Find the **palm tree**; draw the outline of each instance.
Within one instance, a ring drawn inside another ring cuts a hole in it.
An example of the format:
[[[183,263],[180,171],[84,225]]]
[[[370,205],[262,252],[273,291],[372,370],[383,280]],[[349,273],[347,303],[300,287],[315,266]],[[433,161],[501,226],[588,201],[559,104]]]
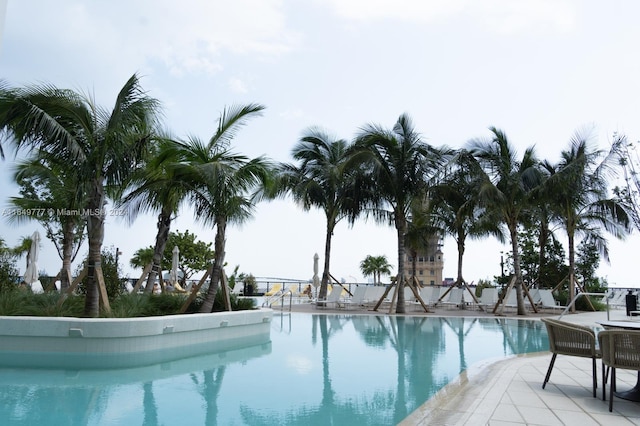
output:
[[[84,239],[84,235],[86,220],[79,212],[85,204],[85,194],[79,191],[80,185],[76,168],[67,164],[58,164],[55,158],[43,151],[39,151],[33,158],[18,164],[14,178],[20,186],[20,197],[10,197],[10,203],[18,208],[38,212],[33,215],[14,215],[9,219],[19,223],[28,220],[37,220],[44,228],[47,236],[54,244],[62,263],[60,273],[61,289],[67,289],[71,283],[70,268]]]
[[[450,168],[439,184],[432,187],[429,193],[429,205],[430,217],[435,228],[450,236],[455,240],[458,252],[456,285],[460,286],[464,283],[463,272],[463,260],[467,238],[480,239],[492,235],[502,242],[504,238],[498,221],[491,217],[491,211],[480,205],[479,188],[482,181],[483,172],[479,164],[470,152],[464,150],[459,150],[451,162]]]
[[[179,162],[180,151],[179,146],[175,141],[168,139],[162,139],[155,150],[154,154],[145,165],[134,173],[128,184],[129,190],[119,203],[125,207],[132,221],[139,213],[158,212],[157,230],[152,260],[152,266],[149,272],[145,292],[151,293],[155,281],[161,269],[161,262],[169,235],[172,220],[176,216],[181,205],[188,195],[190,190],[189,182],[183,182],[174,172],[174,165]]]
[[[526,209],[530,208],[532,191],[540,182],[540,174],[533,147],[527,148],[521,160],[517,160],[514,148],[509,142],[505,133],[491,126],[492,137],[488,140],[475,140],[470,142],[470,152],[477,158],[485,173],[479,190],[480,206],[485,208],[497,217],[508,229],[511,244],[517,302],[517,315],[526,315],[522,287],[523,280],[520,264],[520,257],[518,243],[518,226]]]
[[[137,76],[133,75],[125,84],[118,94],[113,110],[109,111],[98,106],[92,97],[47,85],[15,89],[3,88],[0,94],[0,130],[11,135],[17,147],[37,148],[76,168],[81,186],[80,191],[86,194],[85,214],[87,223],[89,249],[88,260],[88,279],[84,314],[92,318],[99,314],[98,272],[100,274],[101,249],[104,237],[105,207],[108,189],[117,189],[136,166],[142,161],[155,132],[158,102],[150,97],[142,90]]]
[[[604,259],[608,261],[607,243],[601,231],[605,230],[618,238],[624,238],[631,230],[632,222],[620,201],[607,195],[608,181],[617,152],[615,144],[605,156],[603,151],[591,149],[588,138],[576,132],[570,143],[569,149],[562,152],[560,161],[556,167],[557,172],[549,176],[542,187],[542,191],[550,201],[556,219],[566,231],[568,240],[569,274],[569,300],[573,300],[575,293],[575,237],[580,236],[595,243]]]
[[[219,119],[217,130],[206,144],[195,137],[180,145],[178,156],[180,162],[173,165],[175,177],[189,183],[192,190],[189,195],[194,207],[196,220],[208,225],[216,226],[216,233],[214,243],[214,260],[208,292],[200,311],[207,314],[212,311],[215,298],[224,263],[226,235],[227,225],[235,223],[241,224],[250,218],[261,191],[270,185],[272,164],[264,157],[251,159],[231,151],[229,146],[238,129],[246,124],[250,118],[260,115],[264,107],[258,104],[249,104],[244,106],[235,106],[224,110]]]
[[[330,274],[330,258],[332,237],[337,223],[347,216],[352,223],[355,217],[354,194],[356,182],[355,175],[356,168],[348,167],[350,145],[345,140],[336,138],[325,131],[315,127],[307,130],[303,136],[293,149],[292,154],[293,158],[300,162],[299,166],[287,164],[280,165],[281,190],[290,193],[293,199],[305,210],[310,210],[312,206],[322,209],[326,218],[324,263],[320,289],[318,297],[322,299],[326,298]]]
[[[444,152],[435,149],[423,141],[421,136],[414,128],[411,120],[408,115],[402,114],[391,130],[372,124],[365,126],[355,142],[357,152],[354,159],[365,164],[375,185],[376,197],[368,199],[372,215],[379,221],[394,224],[396,230],[398,243],[398,274],[397,278],[398,292],[396,313],[405,313],[405,305],[403,288],[405,276],[403,262],[405,254],[405,238],[408,227],[407,218],[412,201],[415,197],[427,193],[429,179],[435,175],[444,157]]]
[[[376,256],[367,255],[365,259],[360,263],[360,270],[364,276],[373,276],[374,284],[381,284],[381,275],[383,274],[387,275],[391,273],[392,266],[384,255]]]

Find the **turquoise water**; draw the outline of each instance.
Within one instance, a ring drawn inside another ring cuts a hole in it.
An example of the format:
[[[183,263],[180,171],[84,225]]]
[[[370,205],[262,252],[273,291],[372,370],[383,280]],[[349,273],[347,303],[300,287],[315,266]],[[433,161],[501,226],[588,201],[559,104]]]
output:
[[[399,422],[470,365],[483,360],[548,349],[547,335],[541,322],[498,318],[439,318],[349,315],[273,314],[270,343],[143,367],[118,370],[54,370],[0,369],[0,424],[5,425],[321,425],[392,425]]]

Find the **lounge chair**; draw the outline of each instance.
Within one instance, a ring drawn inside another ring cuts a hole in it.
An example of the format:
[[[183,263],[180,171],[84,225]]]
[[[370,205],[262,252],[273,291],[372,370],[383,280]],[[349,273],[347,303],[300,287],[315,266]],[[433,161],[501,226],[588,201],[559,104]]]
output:
[[[498,301],[498,289],[493,287],[484,287],[482,291],[480,299],[480,305],[486,309],[493,309]]]
[[[445,302],[448,298],[448,294],[447,297],[441,301],[440,298],[446,291],[448,287],[433,287],[429,300],[429,304],[435,307],[436,306],[441,303]]]
[[[243,289],[243,284],[240,282],[236,282],[233,289],[231,289],[231,294],[240,295]]]
[[[540,307],[548,309],[563,309],[566,307],[560,305],[554,298],[551,290],[547,289],[539,289],[540,303]]]
[[[375,305],[380,299],[384,293],[385,289],[385,287],[381,286],[372,286],[367,289],[367,298],[365,302],[365,305],[369,306],[370,305]],[[385,301],[387,301],[386,298]]]
[[[301,294],[299,291],[299,284],[290,284],[285,291],[285,293],[289,293],[290,292],[293,297],[297,297],[301,295]]]
[[[348,309],[351,307],[357,307],[364,306],[367,301],[367,295],[369,287],[365,285],[358,285],[354,291],[352,297],[347,299],[341,300],[343,301],[338,300],[337,305],[339,308],[343,308]]]
[[[281,291],[282,289],[282,284],[280,283],[276,283],[263,295],[266,296],[271,296]]]
[[[460,307],[463,302],[463,289],[458,287],[454,287],[456,288],[452,288],[448,295],[447,299],[441,302],[444,306],[451,307]]]
[[[543,390],[550,378],[550,377],[556,358],[558,354],[588,358],[592,358],[593,393],[593,397],[596,397],[597,380],[596,359],[601,357],[601,353],[596,346],[596,337],[594,331],[587,327],[548,318],[541,318],[547,329],[549,340],[550,351],[553,354],[542,386]]]
[[[603,377],[603,400],[606,400],[606,387],[609,371],[611,371],[611,377],[609,403],[609,411],[612,412],[614,393],[616,386],[616,368],[640,371],[640,330],[606,330],[600,332],[598,335],[599,344],[602,351]],[[607,368],[605,374],[605,365]]]
[[[331,305],[337,306],[341,296],[343,290],[341,286],[332,286],[332,289],[328,296],[325,300],[316,300],[312,302],[316,307],[328,307]]]

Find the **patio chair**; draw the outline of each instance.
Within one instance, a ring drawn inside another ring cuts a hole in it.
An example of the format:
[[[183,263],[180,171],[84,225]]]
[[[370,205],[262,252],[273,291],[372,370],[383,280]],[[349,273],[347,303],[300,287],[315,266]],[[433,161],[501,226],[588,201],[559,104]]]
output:
[[[603,377],[603,400],[606,400],[606,385],[609,373],[611,370],[611,375],[609,405],[609,411],[612,412],[614,395],[616,388],[616,368],[640,371],[640,330],[620,330],[609,330],[601,331],[598,335],[599,344],[602,351]],[[605,366],[607,367],[605,373]]]
[[[556,358],[558,354],[592,359],[593,397],[596,397],[597,380],[596,359],[601,357],[601,353],[596,347],[596,337],[594,331],[587,327],[548,318],[541,318],[547,329],[549,340],[550,351],[553,354],[542,387],[544,389],[550,377]]]

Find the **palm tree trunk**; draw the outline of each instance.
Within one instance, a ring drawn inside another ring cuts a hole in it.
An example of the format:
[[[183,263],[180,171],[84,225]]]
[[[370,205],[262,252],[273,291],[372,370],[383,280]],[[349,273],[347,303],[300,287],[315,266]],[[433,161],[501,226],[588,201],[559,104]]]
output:
[[[396,313],[405,313],[404,286],[404,271],[405,243],[405,238],[407,227],[407,223],[403,213],[403,212],[398,209],[395,213],[395,218],[398,241],[398,274],[396,283],[397,287],[397,298]]]
[[[523,282],[521,269],[520,264],[520,256],[518,247],[517,228],[517,224],[510,224],[509,228],[511,241],[512,245],[512,252],[514,267],[514,272],[516,276],[515,286],[517,303],[517,315],[526,315],[523,296],[522,285]]]
[[[88,270],[84,314],[87,317],[97,317],[99,313],[99,301],[98,280],[96,266],[101,265],[101,249],[104,237],[104,217],[103,213],[104,201],[104,190],[101,178],[96,178],[92,183],[91,194],[89,198],[88,205],[89,212],[87,221],[88,233],[88,244],[89,248],[88,259]]]
[[[463,238],[458,238],[457,245],[458,253],[457,274],[456,285],[460,287],[463,283],[462,268],[463,270],[463,257],[465,250],[465,244]]]
[[[157,276],[161,271],[161,262],[168,238],[171,224],[171,213],[163,210],[159,216],[157,225],[158,231],[157,233],[152,262],[152,267],[149,273],[145,289],[145,293],[151,293]]]
[[[538,243],[539,247],[538,268],[538,272],[537,276],[538,286],[542,285],[542,277],[545,259],[546,259],[546,246],[548,239],[549,235],[548,222],[546,217],[547,216],[543,215],[540,225]]]
[[[218,290],[220,278],[221,278],[225,253],[226,225],[226,218],[220,216],[216,218],[216,234],[214,244],[214,248],[215,252],[214,257],[214,265],[213,265],[209,288],[207,294],[200,311],[202,313],[212,313],[216,295]]]
[[[327,289],[329,281],[330,267],[330,262],[331,242],[334,229],[336,223],[331,223],[331,220],[327,219],[327,229],[325,239],[325,243],[324,264],[320,290],[318,297],[321,300],[326,299],[327,295]]]
[[[567,232],[568,236],[568,244],[569,266],[569,295],[567,303],[570,303],[574,298],[576,293],[575,288],[575,247],[574,232]],[[575,303],[571,308],[571,312],[574,313],[576,312]]]
[[[412,284],[417,279],[416,275],[417,269],[417,252],[416,250],[412,250],[411,252],[412,260]]]
[[[60,272],[60,279],[61,283],[60,287],[61,291],[68,289],[71,284],[71,277],[67,274],[70,272],[71,264],[71,260],[73,256],[74,232],[74,222],[69,220],[63,221],[62,258],[62,268]]]

